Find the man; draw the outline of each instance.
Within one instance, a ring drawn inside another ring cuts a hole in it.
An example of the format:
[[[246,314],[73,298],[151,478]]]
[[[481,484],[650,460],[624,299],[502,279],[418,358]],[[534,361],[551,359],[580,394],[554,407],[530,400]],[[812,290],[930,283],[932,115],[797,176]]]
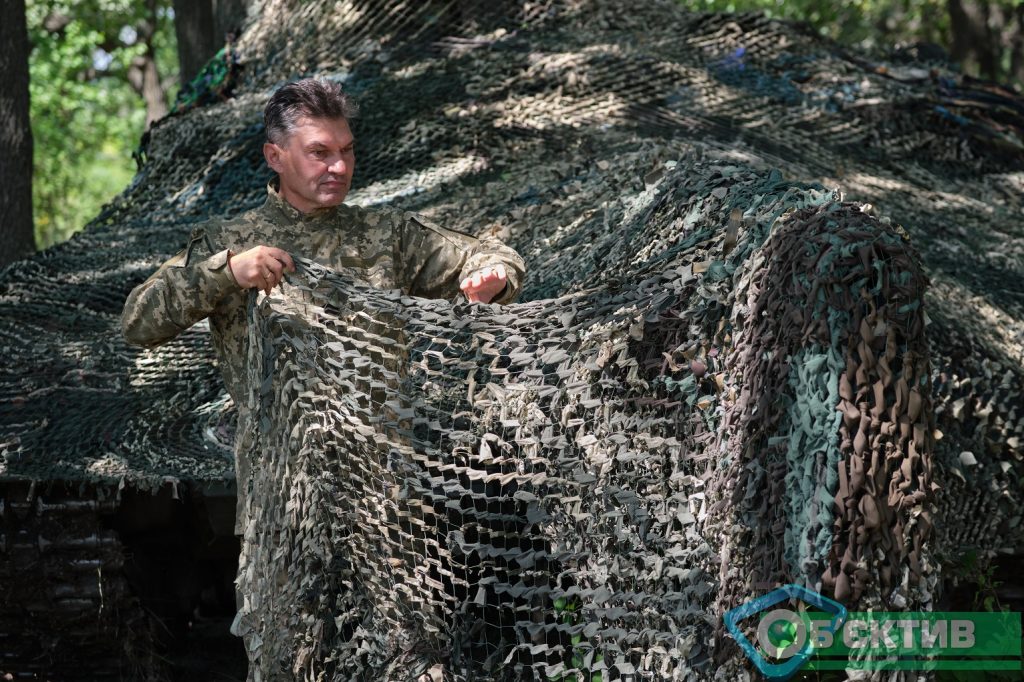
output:
[[[245,367],[247,345],[246,300],[250,289],[260,289],[269,294],[293,268],[293,253],[333,268],[344,267],[377,288],[401,288],[411,295],[450,299],[463,292],[469,301],[507,303],[517,298],[526,266],[515,251],[493,238],[481,239],[439,227],[421,216],[393,209],[367,210],[343,204],[352,180],[355,162],[353,135],[348,123],[355,109],[338,84],[308,78],[282,87],[270,98],[264,113],[267,140],[263,148],[265,159],[279,177],[269,185],[265,205],[228,221],[211,221],[194,229],[187,247],[164,264],[128,296],[122,316],[123,335],[130,344],[151,347],[170,340],[196,322],[209,317],[213,341],[228,391],[240,411],[235,453],[238,496],[235,532],[244,533],[245,492],[248,478]]]

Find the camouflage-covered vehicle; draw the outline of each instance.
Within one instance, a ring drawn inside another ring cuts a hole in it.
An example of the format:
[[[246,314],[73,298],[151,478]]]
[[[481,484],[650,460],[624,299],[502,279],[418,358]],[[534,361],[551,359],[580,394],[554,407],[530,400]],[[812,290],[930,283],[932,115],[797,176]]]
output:
[[[385,3],[269,0],[255,4],[235,50],[234,83],[160,121],[143,141],[137,178],[79,236],[0,273],[0,513],[0,671],[16,679],[160,679],[184,673],[173,661],[205,621],[225,630],[235,612],[232,578],[243,598],[237,619],[252,680],[303,679],[734,679],[751,665],[722,627],[723,612],[782,583],[798,583],[857,609],[1020,608],[1022,435],[1024,119],[1018,93],[960,75],[947,64],[909,62],[903,54],[856,54],[793,26],[754,15],[691,14],[671,2]],[[496,306],[425,300],[376,289],[307,261],[279,292],[251,299],[250,405],[258,416],[250,481],[233,481],[233,416],[201,325],[157,350],[129,349],[120,337],[118,315],[130,289],[183,245],[194,222],[237,214],[264,199],[261,108],[276,85],[308,74],[341,80],[360,101],[355,203],[398,205],[470,234],[494,231],[526,257],[530,272],[520,304]],[[231,534],[235,484],[249,489],[249,530],[239,543]]]

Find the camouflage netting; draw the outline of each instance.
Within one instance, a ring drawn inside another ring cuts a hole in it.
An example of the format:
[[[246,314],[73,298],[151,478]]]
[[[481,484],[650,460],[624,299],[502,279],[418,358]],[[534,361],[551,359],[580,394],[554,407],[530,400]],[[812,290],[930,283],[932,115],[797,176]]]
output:
[[[274,86],[309,73],[341,79],[362,104],[355,203],[397,203],[459,230],[499,232],[531,267],[521,304],[500,308],[405,298],[308,265],[277,293],[254,304],[253,404],[260,413],[250,511],[239,582],[247,597],[242,619],[254,679],[406,679],[430,668],[454,679],[571,679],[575,668],[622,680],[634,669],[662,677],[732,677],[744,659],[721,631],[721,612],[781,582],[801,582],[857,607],[931,608],[939,582],[964,550],[1022,554],[1022,438],[1024,107],[1013,93],[957,75],[948,68],[851,54],[797,28],[758,17],[688,14],[669,2],[420,3],[260,2],[235,48],[243,66],[232,99],[166,118],[147,135],[136,180],[81,236],[4,271],[0,285],[0,346],[9,360],[0,371],[0,473],[5,478],[156,486],[231,477],[229,413],[203,328],[153,352],[125,348],[116,317],[129,289],[184,243],[191,222],[256,206],[263,198],[261,107]]]
[[[408,679],[437,665],[455,678],[556,679],[581,669],[619,677],[638,669],[665,679],[709,671],[714,612],[761,582],[827,584],[844,601],[910,592],[922,575],[923,504],[930,477],[929,411],[921,392],[929,377],[921,300],[925,278],[901,235],[827,192],[794,186],[774,176],[710,164],[680,163],[592,248],[608,256],[588,287],[555,299],[506,306],[453,306],[380,294],[318,268],[260,306],[253,328],[250,364],[254,406],[262,423],[240,586],[249,599],[243,611],[256,670],[270,680],[285,661],[303,679]],[[726,219],[679,224],[700,205]],[[833,494],[844,514],[833,515]]]

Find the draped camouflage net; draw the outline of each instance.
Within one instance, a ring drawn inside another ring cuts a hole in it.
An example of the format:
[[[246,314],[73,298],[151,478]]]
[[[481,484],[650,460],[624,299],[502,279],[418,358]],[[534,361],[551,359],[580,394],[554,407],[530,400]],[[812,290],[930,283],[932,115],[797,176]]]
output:
[[[218,90],[234,97],[167,117],[144,138],[137,178],[81,235],[0,273],[0,478],[149,488],[231,479],[231,415],[202,325],[157,350],[127,349],[118,334],[117,317],[129,290],[184,244],[192,222],[252,208],[263,199],[262,107],[276,85],[305,74],[341,79],[361,104],[354,203],[401,205],[458,230],[498,233],[524,256],[530,269],[521,303],[501,308],[403,298],[308,264],[279,291],[253,305],[253,401],[259,412],[250,513],[238,584],[247,599],[241,615],[254,679],[407,679],[429,670],[452,679],[626,679],[634,669],[654,677],[733,677],[745,659],[721,630],[721,612],[784,581],[806,584],[857,608],[932,608],[965,551],[1000,559],[1024,555],[1021,528],[1024,347],[1022,101],[1015,93],[961,76],[944,64],[851,53],[800,28],[751,15],[691,15],[670,2],[405,3],[268,0],[257,4],[233,52],[242,67]]]
[[[930,480],[929,411],[921,392],[929,377],[921,305],[925,279],[902,234],[825,192],[733,167],[682,162],[633,206],[620,231],[591,244],[597,254],[614,247],[594,285],[562,297],[505,307],[416,300],[361,287],[348,278],[314,267],[255,309],[249,370],[259,434],[240,586],[247,599],[243,614],[257,679],[276,679],[284,663],[300,679],[410,679],[436,668],[448,679],[621,679],[640,672],[661,680],[711,674],[714,606],[744,594],[752,582],[827,584],[842,599],[919,594],[928,524],[919,519]],[[681,230],[676,220],[701,206],[723,220],[693,221]]]

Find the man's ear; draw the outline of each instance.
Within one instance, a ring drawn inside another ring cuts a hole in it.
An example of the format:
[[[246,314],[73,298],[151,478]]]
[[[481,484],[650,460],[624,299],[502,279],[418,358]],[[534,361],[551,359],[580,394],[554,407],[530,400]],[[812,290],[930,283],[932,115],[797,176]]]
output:
[[[263,146],[263,154],[268,165],[276,172],[281,173],[283,168],[281,157],[282,149],[275,144],[270,142],[265,142]]]

